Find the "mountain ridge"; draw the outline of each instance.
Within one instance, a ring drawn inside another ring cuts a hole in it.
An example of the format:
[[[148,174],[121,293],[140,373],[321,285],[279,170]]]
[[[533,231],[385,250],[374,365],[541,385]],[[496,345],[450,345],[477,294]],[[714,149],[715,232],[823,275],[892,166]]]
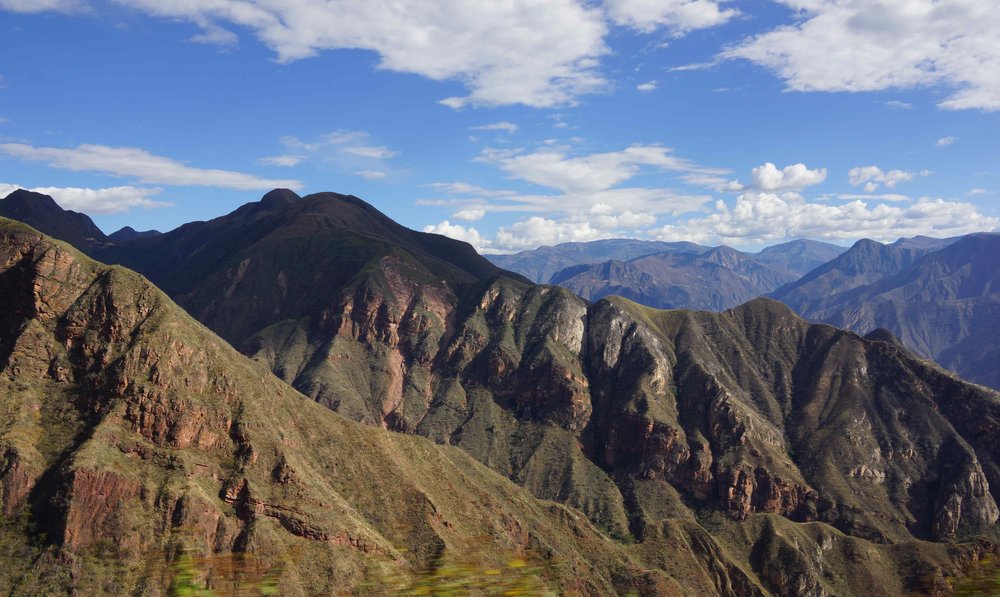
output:
[[[403,247],[368,239],[336,282],[300,305],[301,312],[256,311],[252,331],[239,347],[310,398],[355,420],[452,444],[541,499],[558,501],[580,512],[609,537],[701,561],[684,581],[721,594],[856,594],[873,581],[899,594],[915,585],[907,570],[915,566],[938,579],[956,569],[940,551],[953,544],[969,557],[996,532],[1000,403],[997,393],[966,383],[891,343],[807,322],[773,300],[760,299],[721,313],[649,309],[615,296],[589,304],[562,287],[536,286],[502,274],[478,277],[460,267],[453,281],[434,277],[436,261],[416,259]],[[276,227],[284,233],[264,250],[214,262],[219,268],[198,277],[202,293],[231,305],[281,288],[281,272],[301,260],[300,246],[325,248],[322,237],[354,238],[341,227],[324,227],[323,211],[307,214],[311,226]],[[275,231],[246,235],[247,223],[295,221],[296,203],[269,209],[252,203],[217,221],[211,234],[255,245]],[[884,564],[885,570],[854,563],[854,578],[829,578],[807,553],[823,544],[835,546],[829,557],[841,567],[851,549]],[[232,322],[218,311],[189,309],[211,328],[232,331]],[[710,536],[698,521],[716,516],[719,524]],[[178,293],[177,302],[197,305],[197,295]],[[896,546],[908,556],[890,556],[879,545]],[[247,272],[256,266],[264,273],[249,285]],[[199,236],[207,229],[198,225],[184,233]],[[206,246],[196,237],[185,246]]]

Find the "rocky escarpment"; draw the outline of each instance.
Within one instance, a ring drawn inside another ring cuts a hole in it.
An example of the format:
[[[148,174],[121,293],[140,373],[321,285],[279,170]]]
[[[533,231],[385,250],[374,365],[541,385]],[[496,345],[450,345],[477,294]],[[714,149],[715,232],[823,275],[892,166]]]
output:
[[[442,251],[437,239],[405,234],[374,218],[354,199],[337,197],[264,201],[196,229],[137,242],[196,248],[195,255],[228,238],[194,274],[175,264],[162,276],[176,286],[173,296],[199,318],[321,405],[373,426],[420,435],[458,447],[539,497],[568,504],[615,540],[635,544],[647,563],[667,555],[685,561],[682,585],[689,590],[726,594],[857,594],[874,578],[894,594],[913,586],[912,569],[935,578],[954,570],[955,557],[973,557],[996,535],[998,397],[995,393],[964,383],[888,341],[871,339],[804,321],[776,303],[762,299],[721,314],[651,310],[617,298],[589,304],[563,289],[532,285],[502,275],[459,251]],[[236,484],[227,485],[228,503],[241,512],[259,512],[261,498]],[[135,252],[148,267],[167,257],[135,245]],[[774,566],[793,554],[801,565],[786,574]],[[827,567],[842,569],[851,561],[852,575],[831,574]]]
[[[606,594],[646,586],[675,591],[679,585],[664,572],[650,569],[633,550],[607,541],[583,516],[560,505],[541,502],[456,449],[351,423],[305,398],[198,325],[144,279],[123,269],[101,266],[19,224],[0,219],[0,498],[0,540],[0,592],[7,594],[165,594],[172,558],[185,546],[200,554],[254,553],[256,565],[278,571],[282,595],[328,593],[384,580],[385,572],[369,577],[373,565],[403,578],[442,558],[467,555],[472,544],[486,567],[518,554],[543,561],[552,583],[588,594]],[[224,575],[205,579],[214,584],[234,582]]]

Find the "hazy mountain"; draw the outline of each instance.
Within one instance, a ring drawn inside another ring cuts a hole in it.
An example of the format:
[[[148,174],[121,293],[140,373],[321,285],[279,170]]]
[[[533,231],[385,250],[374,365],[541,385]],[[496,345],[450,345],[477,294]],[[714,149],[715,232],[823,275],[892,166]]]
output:
[[[787,303],[808,318],[864,332],[877,328],[885,328],[895,333],[906,346],[979,383],[1000,387],[1000,274],[1000,236],[982,234],[936,242],[927,239],[883,245],[869,241],[859,241],[841,263],[832,262],[825,272],[806,278],[775,293],[775,297]],[[908,246],[921,247],[917,249],[899,248]],[[864,275],[849,275],[861,270]]]
[[[604,580],[602,563],[591,577],[597,592],[626,584],[645,594],[663,594],[676,581],[684,593],[812,595],[865,594],[874,586],[887,594],[903,594],[927,578],[939,584],[961,562],[979,553],[974,537],[995,537],[1000,476],[1000,394],[967,383],[906,351],[883,331],[869,340],[829,326],[810,324],[775,301],[760,299],[723,313],[653,310],[616,297],[589,304],[562,288],[534,285],[502,274],[463,244],[402,229],[356,198],[325,194],[302,199],[283,192],[218,219],[124,245],[149,277],[175,285],[174,298],[208,325],[239,341],[241,348],[311,398],[353,419],[455,445],[540,498],[565,503],[561,521],[579,511],[599,530],[626,570],[651,570],[650,584]],[[322,461],[321,440],[274,440],[289,460],[301,449]],[[175,368],[183,380],[216,379],[223,366],[206,377],[162,364],[150,370],[151,384]],[[471,513],[495,506],[464,493],[456,496]],[[135,337],[130,328],[91,316],[94,326]],[[425,477],[446,488],[453,472],[438,470]],[[716,258],[734,268],[742,257],[719,248]],[[87,334],[101,359],[115,355]],[[350,446],[345,457],[356,459],[370,448]],[[94,372],[118,388],[128,379]],[[29,329],[19,319],[5,329]],[[133,298],[122,304],[142,306],[149,302]],[[328,424],[304,409],[319,428]],[[674,581],[655,575],[668,570]]]
[[[700,254],[679,254],[661,253],[637,258],[627,262],[617,261],[571,267],[556,273],[550,282],[569,289],[585,299],[594,300],[607,296],[618,295],[655,308],[681,308],[719,310],[730,308],[770,292],[795,278],[794,274],[765,265],[751,256],[723,245]]]
[[[110,241],[86,214],[62,209],[50,196],[19,189],[0,200],[0,216],[17,220],[26,223],[40,231],[84,249],[93,249]]]
[[[554,274],[570,266],[598,263],[610,260],[625,261],[646,255],[657,253],[701,253],[709,248],[688,242],[665,242],[628,239],[611,239],[586,242],[575,242],[563,243],[553,246],[545,246],[508,255],[487,255],[488,259],[495,264],[508,270],[519,273],[537,283],[549,283]]]
[[[798,277],[802,276],[842,254],[848,249],[844,247],[814,240],[800,239],[768,247],[752,255],[755,260],[776,270]]]

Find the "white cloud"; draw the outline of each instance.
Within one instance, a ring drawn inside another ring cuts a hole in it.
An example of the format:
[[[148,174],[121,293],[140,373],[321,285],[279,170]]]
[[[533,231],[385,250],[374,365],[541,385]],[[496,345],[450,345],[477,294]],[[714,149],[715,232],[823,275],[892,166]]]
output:
[[[880,184],[884,184],[888,188],[894,188],[898,183],[912,180],[916,175],[916,173],[897,169],[885,171],[876,166],[866,166],[862,167],[855,167],[850,170],[848,174],[849,183],[853,186],[858,186],[864,184],[864,192],[871,193],[878,189]]]
[[[306,157],[299,155],[278,155],[276,156],[270,156],[259,159],[258,162],[265,165],[284,167],[292,167],[297,165],[303,161]]]
[[[652,145],[634,145],[624,150],[573,157],[557,149],[546,149],[528,154],[521,154],[516,150],[484,150],[479,160],[499,165],[501,169],[522,180],[567,192],[594,192],[609,189],[639,174],[643,166],[651,166],[661,170],[710,173],[721,172],[710,169],[701,168],[689,161],[672,155],[670,148]]]
[[[598,191],[572,192],[558,194],[516,195],[504,197],[484,206],[489,212],[518,212],[537,213],[549,215],[565,214],[572,218],[585,218],[595,206],[606,205],[613,206],[613,211],[619,213],[630,211],[635,213],[664,214],[678,215],[700,210],[711,198],[706,195],[691,195],[677,193],[669,189],[657,188],[617,188]]]
[[[763,191],[797,191],[809,186],[818,184],[826,180],[827,172],[826,168],[810,169],[802,163],[798,163],[779,169],[772,163],[768,162],[760,166],[753,168],[751,176],[752,182],[748,185],[733,181],[724,186],[724,190],[735,192],[752,189]]]
[[[924,234],[943,237],[998,229],[1000,219],[980,213],[974,204],[925,198],[906,206],[870,203],[858,200],[839,205],[828,205],[781,197],[772,193],[745,193],[737,198],[735,205],[730,208],[724,201],[717,201],[715,213],[651,231],[651,235],[662,240],[688,240],[698,242],[722,242],[736,244],[754,244],[792,238],[818,238],[834,240],[850,240],[865,237],[881,240]]]
[[[486,214],[486,210],[481,207],[472,207],[460,210],[452,214],[452,217],[459,220],[468,221],[477,221],[482,219]]]
[[[517,132],[519,127],[515,123],[505,121],[498,122],[484,125],[471,127],[472,130],[485,131],[503,131],[510,135]]]
[[[903,110],[907,110],[912,109],[913,105],[910,103],[904,102],[897,100],[892,100],[885,102],[885,106],[892,109]]]
[[[156,16],[187,19],[205,28],[224,22],[254,31],[259,40],[275,51],[279,62],[288,62],[313,56],[324,50],[361,49],[378,53],[380,69],[418,74],[436,81],[456,80],[466,84],[469,94],[441,101],[447,106],[523,104],[540,108],[574,103],[577,96],[603,89],[607,83],[597,71],[598,59],[609,51],[603,41],[607,28],[602,9],[574,0],[509,0],[502,2],[469,2],[465,0],[410,0],[404,3],[391,0],[214,0],[205,3],[188,0],[116,0],[122,4]]]
[[[143,183],[185,186],[205,186],[247,190],[271,189],[276,187],[301,188],[302,183],[296,180],[272,180],[245,173],[224,170],[195,168],[165,157],[157,156],[138,148],[108,146],[88,144],[72,148],[35,147],[27,144],[9,143],[0,145],[0,153],[27,161],[44,162],[51,167],[74,171],[99,172],[118,176],[133,177]]]
[[[385,172],[373,170],[360,170],[355,172],[354,174],[367,180],[379,180],[384,179],[388,176]]]
[[[38,187],[27,190],[51,196],[62,208],[91,214],[109,214],[125,212],[133,208],[159,208],[172,206],[173,203],[154,200],[150,198],[162,193],[162,189],[158,188],[126,186],[108,188]],[[0,183],[0,199],[23,186],[4,183]]]
[[[565,242],[582,242],[611,237],[608,232],[603,232],[595,228],[588,222],[576,222],[558,221],[536,216],[515,223],[510,226],[499,229],[492,244],[495,249],[502,251],[515,251],[533,248],[544,245],[552,245]]]
[[[28,13],[49,12],[73,13],[82,12],[88,10],[88,6],[85,2],[78,0],[0,0],[0,10],[4,10],[19,13]]]
[[[494,197],[517,194],[512,191],[506,190],[491,190],[465,182],[459,181],[447,182],[432,183],[428,186],[437,190],[450,194],[454,194],[473,195],[483,197]]]
[[[720,25],[740,14],[738,10],[721,8],[722,3],[712,0],[605,0],[604,4],[610,18],[617,24],[630,27],[644,33],[650,33],[661,27],[666,28],[676,34]]]
[[[202,33],[191,37],[188,41],[195,43],[199,43],[229,47],[238,45],[239,41],[238,37],[234,32],[219,26],[213,24],[205,25]]]
[[[973,196],[982,196],[990,193],[986,189],[980,188],[972,188],[966,195]]]
[[[778,0],[795,11],[796,22],[750,38],[722,52],[721,58],[749,60],[772,70],[784,79],[789,90],[800,91],[856,92],[923,87],[941,85],[953,90],[938,106],[944,109],[1000,110],[1000,38],[995,34],[1000,28],[1000,13],[993,3],[980,0]]]
[[[398,152],[394,151],[382,146],[359,146],[355,147],[347,147],[343,148],[343,152],[365,158],[378,159],[387,159],[397,156]]]
[[[465,241],[472,245],[478,251],[483,252],[489,250],[492,243],[486,239],[474,227],[464,227],[460,225],[453,225],[447,219],[439,224],[424,226],[423,232],[443,235],[458,240]]]
[[[649,82],[642,83],[636,86],[636,89],[641,92],[646,93],[654,91],[657,87],[657,81],[647,81]]]
[[[952,145],[958,138],[954,136],[946,136],[938,139],[934,144],[938,147],[946,147]]]

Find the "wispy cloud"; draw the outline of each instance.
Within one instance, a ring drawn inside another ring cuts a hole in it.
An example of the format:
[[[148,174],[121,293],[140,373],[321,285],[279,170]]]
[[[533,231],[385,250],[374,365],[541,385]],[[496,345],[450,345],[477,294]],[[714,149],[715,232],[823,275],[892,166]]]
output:
[[[519,128],[515,123],[504,121],[494,123],[471,127],[471,130],[484,131],[502,131],[508,134],[512,134],[517,132]]]
[[[0,153],[26,161],[42,162],[54,168],[80,172],[87,171],[134,178],[142,183],[184,186],[204,186],[248,190],[270,189],[278,187],[301,188],[302,183],[296,180],[263,178],[252,174],[216,169],[207,169],[192,167],[172,159],[152,154],[142,149],[130,147],[112,147],[101,145],[87,144],[72,148],[39,147],[17,143],[0,144]]]

